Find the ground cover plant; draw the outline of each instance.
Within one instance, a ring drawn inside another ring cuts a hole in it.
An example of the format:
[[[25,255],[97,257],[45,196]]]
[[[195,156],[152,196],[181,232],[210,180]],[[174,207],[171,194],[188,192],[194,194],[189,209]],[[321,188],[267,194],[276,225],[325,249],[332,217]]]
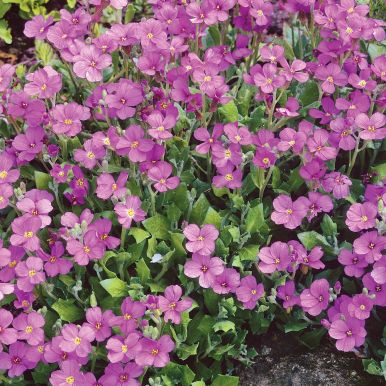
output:
[[[125,0],[91,0],[79,2],[75,11],[61,10],[58,19],[38,15],[25,24],[25,35],[36,40],[36,62],[30,67],[4,64],[0,68],[1,117],[0,190],[1,241],[0,250],[0,379],[4,384],[21,385],[218,385],[238,385],[233,371],[237,363],[249,365],[255,360],[254,335],[269,333],[271,327],[293,334],[311,350],[324,338],[334,342],[338,351],[357,353],[368,372],[382,376],[386,369],[384,321],[386,300],[385,215],[386,192],[385,135],[386,66],[384,21],[369,17],[369,6],[349,0],[317,2],[306,0],[268,2],[261,0],[148,1],[139,13]]]

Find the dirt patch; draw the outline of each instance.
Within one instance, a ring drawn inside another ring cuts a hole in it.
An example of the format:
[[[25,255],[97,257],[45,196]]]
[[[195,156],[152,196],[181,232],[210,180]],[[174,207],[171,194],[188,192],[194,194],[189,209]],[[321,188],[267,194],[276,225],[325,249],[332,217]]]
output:
[[[300,345],[289,335],[275,335],[262,338],[262,344],[257,348],[258,354],[255,364],[239,371],[240,381],[239,386],[368,386],[386,385],[381,377],[372,376],[363,370],[361,359],[350,353],[339,353],[327,339],[319,348],[311,351]]]

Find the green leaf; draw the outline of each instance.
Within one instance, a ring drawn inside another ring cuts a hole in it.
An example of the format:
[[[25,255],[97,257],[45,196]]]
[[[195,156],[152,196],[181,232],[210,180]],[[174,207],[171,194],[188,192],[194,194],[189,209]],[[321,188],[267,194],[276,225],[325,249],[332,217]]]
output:
[[[55,365],[44,364],[41,362],[39,362],[38,366],[33,370],[32,375],[35,384],[45,384],[47,383],[47,379],[49,379],[51,372],[55,369]]]
[[[36,39],[35,42],[35,50],[37,58],[41,60],[42,61],[44,65],[49,65],[52,61],[54,57],[54,51],[50,45],[41,40]]]
[[[235,376],[223,375],[218,375],[214,380],[211,386],[237,386],[239,383],[239,377]]]
[[[324,235],[331,236],[333,236],[337,234],[337,225],[332,219],[329,215],[325,214],[322,221],[321,226],[322,230]]]
[[[4,40],[5,43],[10,44],[12,43],[12,39],[11,30],[12,29],[8,28],[8,23],[6,20],[2,19],[1,21],[0,19],[0,39]]]
[[[248,245],[244,247],[239,251],[239,256],[241,261],[256,261],[259,250],[259,246],[257,245]]]
[[[206,214],[210,206],[210,205],[204,193],[202,193],[198,199],[194,204],[192,210],[190,220],[191,223],[196,223],[194,224],[202,225],[202,224],[205,219]]]
[[[224,117],[225,122],[234,122],[238,121],[238,111],[237,106],[236,106],[234,101],[232,101],[224,105],[222,105],[218,110],[220,114]]]
[[[106,279],[101,281],[100,284],[112,297],[123,297],[127,295],[128,294],[128,290],[127,285],[125,282],[118,278],[109,278],[111,279]]]
[[[215,25],[213,25],[209,27],[208,31],[211,36],[213,41],[215,45],[220,45],[221,39],[221,35],[219,30],[217,26]]]
[[[134,6],[133,4],[129,4],[128,6],[127,4],[126,10],[124,22],[126,24],[130,23],[133,19],[136,11]]]
[[[197,349],[199,345],[199,343],[197,343],[190,345],[184,344],[180,344],[177,350],[177,355],[181,360],[185,360],[191,356],[197,354]]]
[[[76,4],[76,0],[67,0],[67,3],[70,8],[74,8]]]
[[[133,236],[137,244],[141,243],[144,240],[150,237],[150,233],[140,228],[137,228],[133,227],[135,228],[130,228],[129,233],[129,235]]]
[[[34,174],[35,182],[37,189],[44,190],[48,189],[49,182],[53,181],[52,180],[51,176],[49,174],[38,171],[35,171]]]
[[[11,4],[0,4],[0,18],[1,20],[8,11],[11,7]]]
[[[136,264],[136,270],[139,277],[142,283],[143,284],[147,284],[147,283],[151,277],[150,272],[150,270],[147,265],[144,259],[140,259]]]
[[[214,324],[213,329],[215,332],[222,331],[226,332],[231,331],[235,331],[235,323],[231,321],[227,320],[222,320],[224,321],[219,321]]]
[[[83,310],[74,304],[75,300],[67,300],[59,299],[59,300],[55,302],[52,306],[52,307],[59,315],[60,319],[67,322],[74,322],[83,318],[84,314]]]
[[[299,232],[297,236],[306,249],[309,250],[316,246],[329,247],[331,248],[327,240],[324,236],[320,234],[315,231],[311,231],[307,232],[304,232],[300,233]]]
[[[219,230],[221,226],[221,217],[219,213],[211,207],[209,207],[204,220],[203,223],[204,224],[211,224],[215,225]]]
[[[299,339],[302,344],[311,349],[315,348],[315,347],[319,346],[322,337],[326,334],[327,330],[324,328],[319,328],[312,331],[302,334],[300,338]]]
[[[262,203],[258,205],[249,209],[245,222],[246,226],[246,231],[251,233],[255,233],[260,231],[262,227],[266,226],[265,220],[264,217],[263,205]]]
[[[285,333],[293,332],[297,332],[302,330],[308,327],[309,324],[307,322],[297,321],[290,321],[285,324],[284,329]]]
[[[301,91],[299,98],[298,98],[303,106],[307,106],[315,102],[319,99],[319,89],[317,83],[313,81],[309,81],[303,84],[299,84],[298,87]]]
[[[384,374],[384,372],[379,362],[374,359],[363,359],[362,362],[364,368],[367,373],[374,375],[383,376]]]
[[[146,230],[153,236],[159,239],[165,240],[169,239],[169,229],[170,225],[169,222],[166,217],[163,216],[159,214],[156,214],[156,215],[145,220],[142,223]]]
[[[163,368],[161,374],[163,380],[167,386],[181,385],[182,386],[191,386],[193,380],[194,380],[195,376],[194,372],[186,365],[181,365],[171,362],[167,366]]]

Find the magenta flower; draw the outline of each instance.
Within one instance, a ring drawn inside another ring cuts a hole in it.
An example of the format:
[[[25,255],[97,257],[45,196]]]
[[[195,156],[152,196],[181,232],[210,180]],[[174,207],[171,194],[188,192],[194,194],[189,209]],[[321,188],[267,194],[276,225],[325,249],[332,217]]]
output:
[[[141,339],[141,351],[137,355],[135,359],[136,363],[141,366],[152,366],[160,368],[166,366],[170,360],[169,356],[169,352],[174,351],[175,345],[171,338],[167,335],[162,335],[158,341],[147,338]]]
[[[95,231],[89,230],[91,231],[87,231],[83,238],[83,242],[74,239],[68,240],[66,247],[68,252],[73,256],[75,261],[80,265],[84,266],[88,264],[90,260],[98,260],[102,258],[105,252],[105,247],[102,241],[96,237]]]
[[[230,142],[243,145],[247,145],[251,144],[251,135],[247,127],[242,127],[238,128],[238,122],[233,122],[235,123],[231,123],[225,124],[224,128],[224,132],[230,141]]]
[[[18,334],[16,330],[10,326],[13,320],[13,316],[12,313],[5,309],[1,308],[0,311],[0,343],[4,345],[9,345],[15,343],[18,339]]]
[[[373,296],[374,305],[378,305],[382,307],[386,306],[386,285],[382,285],[378,283],[375,282],[370,273],[368,273],[363,276],[362,282],[363,280],[364,287],[368,289],[368,293]]]
[[[74,160],[81,163],[88,169],[93,169],[96,165],[98,160],[101,160],[106,154],[106,150],[101,146],[97,144],[92,140],[88,140],[84,142],[84,149],[76,149],[74,152]]]
[[[4,299],[5,295],[11,294],[15,292],[14,284],[6,283],[1,283],[0,281],[0,301]]]
[[[286,80],[284,76],[278,74],[278,69],[276,65],[269,63],[267,63],[262,66],[261,72],[256,72],[253,76],[253,80],[255,85],[259,87],[263,93],[272,93],[275,89],[279,88],[285,84]]]
[[[45,271],[49,277],[54,277],[58,275],[64,275],[68,273],[71,269],[73,265],[70,261],[66,259],[61,257],[64,253],[64,248],[61,242],[56,242],[51,248],[50,253],[47,253],[40,249],[37,251],[37,255],[43,260],[45,261],[44,268]]]
[[[64,340],[62,336],[55,336],[45,347],[44,355],[44,359],[49,363],[58,363],[61,365],[66,362],[74,360],[77,363],[83,365],[88,362],[88,357],[81,357],[77,355],[75,351],[70,353],[63,351],[60,347],[60,345]]]
[[[276,160],[276,156],[275,153],[264,147],[256,147],[256,152],[253,159],[253,163],[260,168],[266,169],[270,167],[275,164]]]
[[[215,247],[215,242],[219,236],[219,232],[214,225],[210,224],[205,224],[201,229],[195,224],[189,224],[184,228],[183,232],[188,241],[186,244],[186,249],[190,252],[208,256],[214,251]]]
[[[34,287],[44,281],[45,281],[45,275],[43,271],[43,261],[39,258],[31,256],[24,262],[19,262],[16,267],[15,271],[18,277],[17,282],[17,287],[21,290],[28,292],[33,291]]]
[[[357,115],[355,119],[355,123],[358,128],[363,129],[359,133],[359,137],[365,140],[380,140],[386,137],[386,127],[384,127],[386,123],[386,117],[382,113],[376,112],[369,118],[366,114],[362,113]]]
[[[277,296],[278,298],[283,300],[283,307],[286,309],[290,309],[295,305],[299,305],[300,301],[300,300],[299,296],[295,295],[295,282],[293,281],[286,281],[284,285],[278,287],[277,290]]]
[[[87,228],[91,231],[91,230],[95,231],[96,235],[96,238],[100,240],[105,247],[109,249],[113,249],[117,247],[120,243],[120,239],[117,238],[109,235],[110,231],[111,233],[112,224],[111,220],[110,220],[106,218],[101,218],[97,220],[91,225]]]
[[[369,109],[370,105],[370,101],[369,97],[358,90],[357,90],[349,94],[349,100],[342,98],[337,98],[336,103],[336,107],[341,110],[347,110],[347,117],[351,118],[355,118],[358,114],[362,113],[366,113]]]
[[[223,294],[234,293],[240,284],[240,274],[235,269],[231,268],[225,268],[223,272],[215,277],[212,286],[213,291],[218,294]]]
[[[106,344],[106,348],[108,351],[108,358],[111,363],[123,362],[125,363],[135,358],[141,349],[141,346],[139,341],[140,337],[139,332],[131,332],[124,338],[118,336],[114,336],[109,339]]]
[[[139,222],[145,220],[146,214],[141,208],[141,200],[136,196],[127,196],[124,203],[119,203],[114,206],[114,210],[118,217],[118,222],[125,228],[130,228],[132,221]]]
[[[250,5],[251,3],[251,7],[249,10],[250,15],[254,18],[257,26],[263,26],[267,25],[269,21],[268,17],[272,15],[273,11],[273,5],[269,1],[259,0],[251,0]]]
[[[338,64],[333,63],[329,63],[326,67],[322,66],[317,68],[315,72],[315,78],[323,81],[321,86],[323,91],[327,93],[331,94],[335,92],[335,86],[339,86],[344,87],[347,83],[347,76],[345,72],[341,70]]]
[[[7,184],[0,184],[0,209],[2,209],[6,208],[9,204],[9,197],[10,199],[13,195],[13,189],[11,185]]]
[[[114,316],[113,312],[110,310],[103,312],[100,307],[91,307],[86,312],[86,319],[88,323],[85,323],[85,326],[89,326],[93,330],[95,335],[95,339],[97,342],[101,342],[111,336],[111,329],[110,325],[111,321]]]
[[[162,113],[158,110],[154,110],[147,118],[146,121],[151,127],[148,131],[149,135],[156,139],[165,140],[169,139],[173,137],[173,134],[169,131],[175,126],[176,122],[176,116],[172,114],[168,114],[164,117]]]
[[[121,172],[118,177],[116,181],[112,175],[108,173],[103,173],[97,177],[97,186],[96,193],[99,198],[106,200],[112,196],[116,198],[122,198],[126,193],[126,184],[128,177],[128,172]]]
[[[15,318],[13,322],[13,326],[18,332],[18,340],[26,340],[27,343],[33,346],[38,345],[42,341],[44,341],[44,332],[42,328],[45,323],[44,317],[40,314],[36,312],[32,312],[28,314],[23,313],[19,315]]]
[[[19,342],[14,342],[9,347],[8,353],[2,352],[0,354],[0,369],[4,370],[8,370],[8,377],[17,377],[23,374],[27,369],[32,369],[37,365],[36,361],[31,361],[28,357],[29,347],[25,343]]]
[[[100,379],[100,384],[104,385],[125,386],[140,386],[140,382],[136,380],[143,372],[143,368],[135,363],[131,362],[124,365],[117,363],[112,363],[107,366],[104,374]]]
[[[374,304],[372,299],[370,297],[363,294],[358,294],[353,297],[351,302],[348,307],[348,311],[351,317],[358,318],[356,319],[363,320],[370,318],[370,314]]]
[[[160,310],[164,313],[164,318],[165,322],[170,321],[175,324],[181,324],[181,313],[185,311],[191,307],[193,302],[190,298],[183,298],[181,301],[180,299],[182,295],[182,288],[177,285],[171,285],[166,288],[164,292],[164,296],[159,296],[158,301]]]
[[[370,68],[366,69],[364,69],[360,71],[359,76],[355,73],[351,73],[348,78],[348,82],[355,88],[363,90],[373,91],[377,85],[376,81],[375,81],[370,78],[371,72]]]
[[[330,212],[333,208],[333,203],[330,197],[326,195],[316,192],[309,192],[308,198],[304,197],[300,197],[298,200],[303,203],[307,210],[307,218],[309,222],[320,213],[324,212],[326,213]]]
[[[205,256],[198,254],[193,254],[192,259],[187,261],[184,266],[184,274],[190,278],[194,278],[198,277],[200,286],[204,288],[208,288],[212,286],[215,278],[224,271],[224,262],[218,257],[213,257]]]
[[[386,284],[386,257],[384,256],[373,265],[373,269],[371,272],[371,277],[374,279],[376,283],[381,284]]]
[[[49,380],[52,386],[65,386],[69,385],[76,386],[86,386],[85,379],[83,373],[81,373],[80,368],[80,364],[75,360],[68,360],[61,363],[60,370],[53,371],[50,376]]]
[[[353,244],[354,252],[360,255],[365,255],[366,261],[370,264],[382,258],[382,251],[385,247],[386,243],[386,237],[378,235],[378,231],[370,231],[363,234],[355,240]]]
[[[212,154],[213,158],[212,160],[214,164],[217,168],[221,168],[230,165],[237,166],[242,163],[242,157],[241,148],[239,144],[231,144],[227,147],[219,144],[214,144],[212,148]]]
[[[234,169],[234,165],[228,165],[218,169],[218,175],[214,176],[212,181],[214,186],[221,188],[225,187],[231,189],[241,188],[242,184],[242,171],[239,169]]]
[[[353,318],[348,317],[344,320],[338,319],[332,322],[329,331],[329,335],[333,338],[337,340],[336,345],[337,349],[341,351],[347,352],[351,351],[356,347],[363,345],[367,333],[364,327],[364,323],[360,320]]]
[[[20,161],[31,161],[42,151],[43,145],[43,140],[45,133],[43,129],[39,127],[28,127],[25,134],[20,134],[15,137],[12,143],[13,148],[17,150],[18,154],[17,156]]]
[[[92,348],[91,343],[95,338],[95,334],[92,328],[86,324],[81,327],[75,325],[71,323],[72,324],[67,324],[62,328],[61,333],[63,340],[60,344],[60,348],[65,352],[70,353],[74,352],[80,357],[87,357],[90,352]]]
[[[316,269],[323,269],[325,266],[321,259],[323,256],[323,251],[321,247],[317,246],[313,248],[312,249],[308,255],[305,255],[300,258],[299,258],[298,262],[302,264],[302,266],[308,267]]]
[[[212,134],[209,133],[207,129],[202,127],[198,128],[194,131],[194,138],[204,143],[197,145],[195,149],[198,153],[202,154],[206,154],[212,149],[215,144],[221,145],[221,142],[217,140],[222,136],[223,130],[223,125],[219,124],[215,124],[213,130]]]
[[[329,133],[323,129],[319,129],[314,132],[313,136],[307,140],[307,146],[310,152],[318,158],[324,161],[329,160],[336,158],[338,151],[334,147],[326,146],[329,138]]]
[[[24,90],[28,95],[33,96],[37,96],[38,98],[45,99],[53,97],[57,93],[61,90],[62,86],[62,80],[61,75],[57,72],[50,66],[45,66],[45,67],[27,75],[26,77],[29,82],[25,85]]]
[[[63,183],[67,182],[68,176],[69,173],[71,169],[71,165],[66,164],[62,166],[58,164],[55,164],[50,172],[50,174],[57,183]]]
[[[359,255],[350,251],[346,249],[342,249],[338,257],[338,261],[344,266],[344,271],[347,276],[360,278],[365,272],[364,268],[368,267],[368,263],[366,260],[364,255]]]
[[[306,141],[306,135],[301,132],[297,132],[291,128],[287,127],[280,131],[279,136],[281,141],[278,143],[277,147],[279,150],[284,152],[290,150],[296,154],[300,154],[303,149],[304,145]]]
[[[126,334],[135,330],[138,326],[140,322],[140,318],[144,316],[146,310],[146,306],[142,303],[138,301],[133,301],[129,296],[122,301],[121,308],[122,316],[116,317],[116,323],[120,328]]]
[[[79,55],[74,56],[73,60],[74,64],[73,68],[76,75],[81,78],[84,78],[91,82],[97,82],[103,80],[103,70],[111,65],[112,61],[110,55],[101,53],[95,45],[84,46],[84,48]]]
[[[82,123],[80,122],[90,118],[90,113],[89,109],[78,104],[74,102],[71,102],[67,104],[56,105],[51,111],[52,116],[53,120],[53,124],[52,128],[54,133],[58,135],[64,135],[72,137],[80,133],[82,129]]]
[[[309,78],[309,77],[308,73],[302,71],[306,69],[306,64],[303,60],[295,59],[290,65],[285,58],[284,58],[280,60],[280,63],[284,69],[282,73],[286,79],[287,82],[290,82],[294,79],[300,83],[306,83]]]
[[[345,222],[351,231],[355,232],[359,232],[362,230],[373,228],[375,227],[375,220],[378,214],[377,207],[373,203],[369,202],[364,202],[366,203],[360,204],[361,203],[352,204],[349,209],[346,215],[347,217]]]
[[[14,165],[11,157],[4,152],[0,154],[0,185],[3,184],[8,183],[12,184],[12,183],[17,181],[20,175],[20,174],[19,170],[13,169],[12,169]]]
[[[347,198],[350,194],[350,187],[352,184],[351,180],[346,176],[338,172],[331,172],[326,175],[322,181],[322,185],[323,189],[327,192],[332,192],[334,197],[338,199]]]
[[[51,218],[49,214],[53,209],[50,200],[46,198],[42,198],[37,200],[34,200],[26,196],[25,198],[24,198],[16,204],[17,208],[25,214],[22,218],[27,219],[25,218],[34,217],[40,220],[41,224],[41,229],[51,224]]]
[[[120,155],[127,155],[132,162],[141,162],[146,160],[146,154],[153,149],[154,143],[150,140],[144,138],[144,130],[140,126],[136,125],[131,125],[124,131],[124,136],[120,138],[116,146],[117,153]]]
[[[352,134],[353,132],[350,124],[344,118],[338,118],[330,122],[330,128],[334,131],[331,135],[329,140],[333,146],[337,146],[342,149],[347,151],[354,149],[356,145],[356,141]]]
[[[275,270],[282,271],[286,270],[291,261],[289,251],[288,244],[278,241],[273,243],[270,247],[265,247],[261,249],[258,256],[260,260],[258,266],[259,270],[264,273],[267,274],[273,273]]]
[[[300,295],[300,304],[305,312],[309,313],[310,315],[315,316],[319,315],[323,310],[327,309],[329,302],[329,282],[325,279],[319,279],[314,281],[311,285],[309,289],[305,289]]]
[[[11,244],[15,246],[21,246],[27,250],[32,252],[37,250],[40,246],[40,242],[37,233],[41,227],[42,223],[39,217],[24,215],[24,216],[16,218],[11,225],[13,233],[10,239]]]
[[[155,189],[160,192],[165,192],[169,190],[173,190],[176,189],[180,182],[180,178],[176,176],[170,177],[172,170],[172,166],[168,163],[164,161],[160,161],[147,172],[149,179],[156,182],[154,185]]]
[[[144,99],[143,92],[141,86],[132,82],[128,80],[123,79],[118,83],[114,85],[113,93],[108,94],[105,99],[108,107],[114,110],[116,114],[120,119],[124,119],[129,118],[135,115],[135,106],[139,105]],[[125,131],[127,132],[130,128]]]
[[[308,208],[305,206],[303,201],[299,199],[293,202],[289,196],[281,194],[273,202],[273,206],[275,210],[271,215],[272,221],[277,224],[281,224],[285,227],[289,229],[294,229],[300,225],[303,219],[307,214]]]
[[[249,275],[243,278],[242,278],[240,282],[240,286],[236,290],[236,295],[238,300],[243,303],[244,308],[249,309],[254,309],[258,300],[263,296],[264,292],[264,287],[262,283],[257,284],[255,277],[251,275]]]

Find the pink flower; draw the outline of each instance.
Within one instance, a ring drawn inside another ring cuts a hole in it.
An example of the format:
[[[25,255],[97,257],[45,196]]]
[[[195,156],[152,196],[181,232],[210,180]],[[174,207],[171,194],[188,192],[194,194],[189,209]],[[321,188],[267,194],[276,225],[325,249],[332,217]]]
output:
[[[27,94],[32,96],[36,95],[38,98],[45,99],[53,97],[57,93],[61,90],[62,86],[62,82],[61,75],[57,72],[50,66],[45,66],[45,67],[27,75],[26,78],[30,81],[25,85],[24,90]]]
[[[13,326],[18,332],[18,340],[26,340],[28,344],[33,345],[31,346],[37,345],[42,341],[44,341],[44,332],[42,328],[45,323],[44,317],[40,314],[36,312],[32,312],[28,314],[23,313],[19,315],[15,318],[13,322]]]
[[[8,370],[8,377],[17,377],[23,374],[27,369],[32,369],[37,365],[36,361],[31,361],[28,357],[29,347],[25,343],[19,342],[14,342],[9,347],[8,353],[2,352],[0,354],[0,369],[4,370]]]
[[[138,332],[131,332],[124,338],[117,336],[112,337],[107,341],[106,346],[108,353],[107,357],[111,363],[124,362],[124,363],[135,358],[140,350],[141,348],[140,341],[139,343],[140,336]]]
[[[133,301],[130,297],[126,297],[123,301],[121,305],[121,310],[122,316],[115,318],[115,324],[119,326],[122,331],[126,334],[135,330],[138,326],[140,322],[140,318],[144,316],[146,310],[146,306],[142,303],[138,301]]]
[[[182,294],[182,290],[180,286],[176,285],[171,285],[166,288],[164,292],[164,296],[158,296],[159,308],[164,314],[164,318],[165,322],[170,321],[175,324],[180,324],[181,320],[181,313],[185,311],[191,307],[193,302],[190,298],[185,298],[180,300]]]
[[[98,197],[104,200],[108,199],[112,196],[116,198],[122,198],[126,193],[126,184],[128,177],[128,173],[123,171],[119,175],[116,182],[112,175],[108,173],[103,173],[97,177],[97,186],[96,193]]]
[[[28,197],[26,197],[19,201],[16,205],[18,209],[26,214],[23,218],[34,217],[40,220],[41,224],[41,228],[45,228],[47,226],[51,224],[51,218],[49,214],[53,209],[50,200],[42,197],[41,199],[34,200]]]
[[[307,138],[305,134],[301,132],[297,132],[291,128],[287,127],[280,131],[279,136],[281,140],[277,146],[279,150],[284,152],[290,150],[297,154],[301,153]]]
[[[240,282],[240,286],[236,290],[236,295],[238,300],[243,303],[244,308],[248,309],[252,309],[256,307],[257,300],[263,296],[264,292],[264,288],[262,283],[257,284],[255,277],[251,275],[249,275],[243,278],[242,278]]]
[[[316,269],[323,269],[325,266],[321,259],[323,256],[323,251],[321,247],[317,246],[313,248],[312,249],[308,255],[305,255],[300,258],[299,258],[298,262],[302,264],[303,266],[310,267]]]
[[[255,18],[256,25],[260,26],[264,26],[268,24],[269,20],[268,18],[273,12],[273,6],[269,1],[259,0],[252,0],[251,3],[251,7],[249,10],[250,15]]]
[[[294,281],[285,281],[287,282],[283,285],[278,287],[277,290],[277,297],[280,299],[284,300],[283,303],[283,307],[286,309],[292,308],[295,305],[299,305],[300,300],[299,296],[295,295],[295,285]]]
[[[172,114],[168,114],[164,117],[160,111],[155,110],[147,117],[146,122],[152,127],[147,131],[152,137],[156,139],[165,140],[169,139],[173,137],[173,134],[169,131],[176,125],[176,117]]]
[[[231,268],[225,268],[223,272],[215,277],[212,286],[213,291],[218,294],[223,294],[234,293],[240,284],[240,275],[235,269]]]
[[[104,374],[100,379],[100,384],[108,386],[110,385],[119,386],[140,386],[139,380],[135,380],[143,373],[143,368],[137,365],[136,363],[131,362],[124,365],[117,363],[112,363],[107,366]]]
[[[36,38],[42,40],[46,38],[48,29],[52,24],[54,20],[52,16],[48,16],[47,18],[41,15],[37,15],[32,18],[32,20],[26,22],[24,28],[24,33],[27,37],[32,38]]]
[[[95,335],[95,339],[97,342],[101,342],[110,337],[111,333],[111,329],[110,325],[111,321],[114,316],[113,312],[110,310],[103,312],[100,307],[91,307],[86,312],[86,319],[88,323],[84,324],[88,326],[93,329]]]
[[[221,188],[225,187],[231,189],[241,188],[242,184],[242,171],[239,169],[234,169],[234,165],[228,165],[217,170],[219,174],[213,177],[213,183],[217,188]]]
[[[333,338],[337,340],[336,345],[337,349],[345,352],[352,351],[355,347],[359,347],[364,343],[365,337],[367,333],[363,326],[364,326],[363,322],[357,319],[348,317],[344,320],[338,319],[332,322],[329,331],[329,335]]]
[[[183,232],[188,241],[186,245],[187,250],[190,252],[208,256],[214,251],[215,247],[215,242],[219,236],[219,232],[214,225],[210,224],[204,225],[201,229],[195,224],[189,224],[184,228]]]
[[[263,65],[261,72],[256,72],[253,77],[254,84],[259,87],[263,93],[272,93],[275,89],[279,88],[284,85],[286,80],[284,76],[280,75],[277,75],[278,70],[276,65],[269,63]],[[260,1],[262,0],[257,0]]]
[[[310,152],[318,158],[324,161],[329,160],[336,158],[338,151],[334,148],[326,145],[329,138],[329,133],[323,129],[319,129],[314,132],[313,136],[307,140],[307,146]]]
[[[1,308],[0,311],[0,343],[4,345],[9,345],[17,341],[18,337],[18,334],[16,330],[10,326],[13,320],[13,316],[12,313],[5,309]]]
[[[355,240],[353,244],[354,252],[360,255],[364,255],[367,262],[371,264],[375,261],[379,260],[382,256],[382,251],[385,247],[386,243],[386,236],[379,236],[377,231],[370,231],[363,234]]]
[[[384,127],[386,122],[386,118],[382,113],[376,112],[369,118],[366,114],[362,113],[357,115],[355,119],[355,123],[358,128],[363,129],[359,133],[359,137],[365,140],[381,140],[385,138],[386,134],[386,127]]]
[[[307,218],[309,222],[320,213],[324,212],[326,213],[330,212],[333,208],[333,203],[330,197],[326,195],[316,192],[309,192],[308,198],[304,197],[300,197],[298,200],[303,203],[307,210]]]
[[[373,203],[369,202],[364,202],[366,203],[360,204],[361,203],[352,204],[349,209],[346,215],[347,217],[345,222],[349,229],[354,232],[358,232],[362,230],[373,228],[375,227],[375,220],[378,214],[377,207]]]
[[[335,93],[335,85],[344,87],[347,83],[347,76],[345,72],[341,70],[338,64],[333,63],[329,63],[326,67],[322,66],[317,68],[314,76],[318,79],[323,80],[322,86],[322,90],[330,94]]]
[[[12,183],[17,181],[20,175],[20,174],[19,170],[15,169],[11,169],[14,165],[11,157],[4,152],[0,154],[0,185],[3,184],[8,183],[12,184]]]
[[[141,366],[145,366],[164,367],[168,364],[170,360],[169,356],[169,352],[174,351],[175,345],[171,338],[167,335],[162,335],[158,341],[147,338],[141,339],[141,351],[137,355],[135,359],[136,363]]]
[[[235,123],[231,123],[225,124],[224,128],[224,132],[230,141],[230,142],[243,145],[247,145],[251,144],[251,135],[247,127],[242,127],[238,128],[238,122],[233,122]]]
[[[87,357],[90,352],[92,348],[91,343],[95,338],[95,334],[92,328],[86,324],[81,327],[77,326],[71,323],[62,327],[61,333],[63,340],[60,344],[60,348],[64,351],[68,353],[74,352],[80,357]]]
[[[258,256],[260,260],[258,267],[260,271],[266,274],[270,274],[277,270],[280,271],[284,271],[289,265],[291,261],[289,251],[288,244],[278,241],[273,243],[270,247],[263,247],[260,251]]]
[[[197,254],[193,254],[192,259],[187,261],[184,266],[184,274],[190,278],[194,278],[199,277],[199,283],[201,287],[206,288],[211,287],[214,281],[215,277],[222,273],[224,270],[224,263],[219,257],[213,257],[205,256],[195,253]]]
[[[86,385],[84,376],[81,372],[79,363],[75,360],[67,360],[61,364],[60,369],[52,372],[49,379],[50,383],[54,386],[66,386],[69,384],[73,386],[84,386]]]
[[[86,140],[84,143],[84,149],[76,149],[74,152],[74,160],[81,163],[88,169],[93,169],[96,165],[98,160],[101,160],[106,154],[106,150],[101,146],[92,140]]]
[[[294,229],[300,225],[303,219],[307,213],[307,208],[302,200],[297,200],[292,203],[291,197],[282,194],[277,197],[273,202],[273,206],[275,210],[271,215],[271,220],[277,224],[283,224],[286,228],[290,229]]]
[[[70,261],[61,257],[64,253],[64,248],[61,242],[56,242],[51,248],[51,250],[49,254],[40,249],[37,252],[38,256],[43,260],[46,261],[44,265],[44,269],[49,277],[54,277],[58,275],[64,275],[68,273],[71,269],[73,265]]]
[[[43,145],[43,140],[45,133],[43,129],[39,127],[28,127],[25,134],[18,134],[14,139],[12,143],[13,148],[17,150],[18,154],[17,156],[20,161],[31,161],[42,151]]]
[[[141,208],[141,200],[136,196],[127,196],[125,202],[126,203],[119,203],[115,205],[114,210],[118,217],[118,222],[125,228],[130,228],[133,220],[137,222],[142,221],[146,218],[146,214]]]
[[[173,190],[176,189],[180,182],[180,178],[176,176],[170,177],[172,170],[172,166],[168,163],[164,161],[160,161],[147,172],[149,179],[156,182],[154,185],[155,189],[160,192],[165,192],[169,190]]]
[[[327,309],[329,302],[329,282],[325,279],[318,279],[311,284],[310,289],[305,289],[300,295],[300,303],[305,312],[309,313],[310,315],[315,316],[319,315],[323,310]]]
[[[33,291],[34,287],[39,284],[45,280],[45,275],[43,271],[43,261],[39,258],[31,256],[24,262],[19,262],[16,267],[15,271],[18,277],[17,283],[17,287],[21,290],[28,292]]]
[[[356,319],[363,320],[370,318],[370,314],[374,304],[372,299],[369,297],[363,294],[358,294],[353,297],[351,302],[348,306],[348,311],[351,317],[358,318]]]
[[[81,78],[85,78],[91,82],[97,82],[103,80],[103,70],[111,65],[112,61],[110,55],[101,53],[95,45],[91,45],[89,46],[85,46],[79,55],[75,55],[73,59],[74,63],[73,69],[76,75]]]
[[[197,145],[195,149],[198,153],[202,154],[206,154],[212,149],[215,144],[221,145],[221,142],[217,140],[221,137],[223,131],[223,126],[220,124],[215,124],[213,130],[212,134],[209,133],[207,129],[202,127],[198,128],[194,131],[194,138],[204,143]]]
[[[327,192],[332,192],[335,198],[340,199],[348,197],[350,194],[350,187],[352,184],[351,180],[346,176],[338,172],[331,172],[326,175],[322,181],[322,185],[323,189]]]
[[[69,103],[64,105],[56,105],[51,111],[53,122],[52,128],[54,133],[58,135],[66,135],[71,137],[75,136],[81,132],[82,128],[82,123],[80,122],[90,118],[90,113],[89,109],[78,104],[74,102]]]
[[[11,185],[7,184],[0,184],[0,209],[2,209],[6,208],[9,204],[9,198],[13,196],[13,189]]]

